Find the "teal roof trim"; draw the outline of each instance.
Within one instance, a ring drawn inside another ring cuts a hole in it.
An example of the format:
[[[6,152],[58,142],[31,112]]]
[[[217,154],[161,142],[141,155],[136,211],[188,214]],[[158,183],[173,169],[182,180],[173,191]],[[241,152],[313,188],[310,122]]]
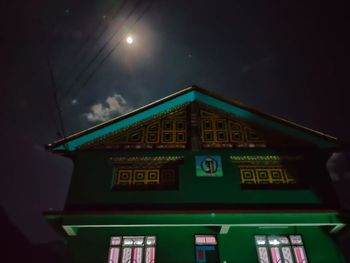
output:
[[[95,139],[98,137],[104,136],[109,133],[117,131],[126,127],[134,124],[140,121],[151,117],[155,115],[166,111],[170,109],[185,103],[194,101],[194,90],[189,92],[181,95],[165,102],[157,105],[146,110],[138,113],[129,117],[116,122],[87,134],[81,136],[70,141],[66,143],[66,147],[69,150],[75,150],[81,145],[87,142]],[[55,148],[55,150],[68,150],[62,145]]]
[[[295,137],[305,139],[303,140],[309,141],[317,145],[322,148],[325,147],[331,147],[337,145],[322,138],[309,134],[297,129],[293,128],[281,123],[274,121],[268,119],[253,113],[247,110],[242,109],[238,107],[215,98],[199,92],[195,90],[195,99],[201,102],[220,109],[233,114],[241,118],[253,121],[260,124],[269,126],[273,129],[280,131]]]
[[[328,139],[325,135],[309,129],[270,115],[258,112],[245,106],[241,105],[237,102],[233,102],[223,98],[217,97],[199,88],[192,87],[145,106],[127,114],[91,128],[87,130],[69,137],[60,141],[48,146],[55,151],[74,151],[80,146],[99,137],[104,136],[112,132],[115,132],[141,121],[151,117],[165,112],[183,104],[198,101],[233,114],[237,117],[251,121],[295,137],[300,138],[315,144],[321,148],[334,147],[338,145],[335,138],[328,137],[333,140]]]

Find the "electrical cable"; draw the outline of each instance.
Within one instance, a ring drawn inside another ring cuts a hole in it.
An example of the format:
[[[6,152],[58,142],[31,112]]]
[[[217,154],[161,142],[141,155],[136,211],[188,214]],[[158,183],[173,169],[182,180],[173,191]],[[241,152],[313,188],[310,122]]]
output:
[[[62,114],[61,107],[60,109],[57,93],[57,88],[51,63],[49,54],[49,50],[48,45],[46,41],[45,33],[43,29],[43,24],[41,20],[39,20],[39,22],[41,26],[41,30],[44,46],[45,46],[46,52],[45,56],[50,77],[50,81],[53,93],[54,103],[55,106],[57,111],[59,122],[59,127],[56,127],[58,131],[58,134],[64,137],[66,137],[66,133]]]
[[[98,35],[94,40],[95,41],[91,42],[91,36],[100,30],[97,30],[100,28],[102,24],[102,20],[100,20],[96,30],[92,33],[89,34],[87,42],[83,42],[77,49],[78,53],[77,51],[75,58],[76,62],[71,64],[69,68],[65,70],[65,73],[69,73],[74,69],[78,68],[79,64],[80,64],[84,61],[85,61],[88,55],[88,49],[93,50],[96,45],[100,40],[102,36],[106,33],[111,24],[111,22],[110,22],[101,30],[100,31]],[[115,19],[115,18],[122,10],[126,4],[128,0],[124,0],[120,6],[119,8],[116,8],[111,16],[112,18],[111,20]],[[64,78],[65,74],[64,73],[58,78]]]
[[[117,43],[102,59],[97,65],[94,70],[90,73],[81,86],[76,88],[76,92],[75,96],[78,92],[78,91],[85,87],[95,74],[102,65],[107,59],[116,49],[124,38],[139,21],[142,18],[152,5],[153,1],[151,1],[149,5],[148,5],[134,22],[131,26],[130,28]],[[66,93],[65,96],[61,97],[63,101],[69,94],[70,93]],[[73,90],[72,88],[71,92]]]
[[[61,102],[68,96],[70,92],[76,85],[84,74],[97,59],[100,55],[107,47],[108,45],[114,38],[120,30],[116,30],[111,36],[98,51],[94,56],[85,66],[78,74],[75,78],[73,83],[67,88],[63,95],[59,98],[59,102]],[[127,17],[122,23],[120,27],[122,29],[124,25],[127,21],[136,11],[139,5],[142,0],[139,0],[135,5],[135,7],[128,13]]]

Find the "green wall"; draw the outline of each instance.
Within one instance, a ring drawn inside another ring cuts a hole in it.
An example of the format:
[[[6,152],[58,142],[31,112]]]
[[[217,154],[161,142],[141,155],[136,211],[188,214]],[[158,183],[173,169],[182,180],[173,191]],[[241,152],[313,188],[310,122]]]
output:
[[[218,239],[220,262],[235,263],[253,263],[257,262],[256,248],[254,241],[254,235],[259,234],[269,235],[278,234],[282,235],[295,234],[301,234],[303,238],[305,248],[310,263],[336,263],[345,262],[332,239],[322,227],[296,227],[267,229],[263,229],[256,227],[231,227],[228,234],[218,234],[219,227],[162,227],[144,228],[92,228],[80,229],[77,236],[68,238],[68,244],[67,257],[71,263],[100,263],[107,262],[109,242],[110,237],[114,235],[157,235],[157,262],[172,263],[172,262],[185,263],[194,262],[194,234],[217,234]]]
[[[80,152],[75,157],[75,166],[72,178],[70,190],[67,201],[67,209],[71,206],[88,205],[92,206],[101,205],[130,204],[173,204],[186,203],[191,204],[195,203],[230,204],[284,204],[288,207],[288,204],[319,204],[329,202],[325,199],[333,196],[332,188],[328,174],[326,174],[324,162],[310,161],[310,166],[303,176],[311,177],[315,183],[310,189],[286,190],[242,190],[240,187],[240,181],[239,170],[228,158],[232,155],[278,155],[283,153],[274,151],[260,150],[239,149],[237,150],[215,150],[194,152],[190,151],[154,151],[150,152],[134,151],[126,151],[117,153],[113,152]],[[184,164],[180,165],[179,174],[179,189],[170,191],[112,191],[113,172],[113,168],[112,164],[109,160],[110,157],[119,156],[152,156],[167,156],[172,155],[185,157]],[[223,177],[218,178],[196,177],[195,172],[195,155],[221,155],[223,166]],[[318,191],[318,186],[326,185],[328,193],[322,194],[322,191]]]

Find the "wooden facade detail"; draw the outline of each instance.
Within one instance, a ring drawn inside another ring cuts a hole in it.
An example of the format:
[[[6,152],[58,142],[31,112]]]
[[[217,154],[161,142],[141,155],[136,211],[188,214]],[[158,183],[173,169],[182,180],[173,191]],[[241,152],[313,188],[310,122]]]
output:
[[[278,147],[290,146],[295,147],[303,147],[308,145],[306,142],[266,129],[248,121],[237,118],[234,114],[228,113],[200,102],[192,102],[168,110],[151,118],[146,119],[122,129],[97,138],[81,145],[79,149],[99,150],[142,149],[187,149],[198,150],[208,148],[255,148]]]
[[[230,158],[234,165],[239,168],[240,182],[242,188],[276,188],[274,189],[283,188],[298,188],[302,187],[306,184],[297,178],[300,177],[300,173],[306,173],[302,171],[303,157],[301,156],[275,156],[231,156]]]
[[[188,139],[187,124],[187,105],[184,105],[168,111],[162,114],[135,124],[120,131],[114,132],[82,145],[79,149],[167,149],[169,148],[182,149],[186,148]]]
[[[263,135],[256,130],[234,117],[232,114],[228,114],[212,108],[202,105],[200,111],[200,120],[201,118],[200,128],[202,144],[202,148],[222,148],[245,147],[266,147],[266,142]]]
[[[183,157],[179,156],[157,156],[153,157],[119,157],[111,158],[114,168],[114,177],[113,190],[127,190],[131,191],[136,190],[174,190],[178,189],[178,167],[183,161]]]

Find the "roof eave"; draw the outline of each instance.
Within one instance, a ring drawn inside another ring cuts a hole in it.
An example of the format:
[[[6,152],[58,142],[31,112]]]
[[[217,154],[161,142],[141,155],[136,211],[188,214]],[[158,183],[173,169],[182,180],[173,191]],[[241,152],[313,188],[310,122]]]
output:
[[[225,97],[216,94],[212,92],[197,86],[193,85],[189,87],[146,105],[128,113],[117,117],[103,123],[99,124],[87,129],[76,133],[55,142],[47,145],[46,149],[56,153],[60,153],[63,151],[61,150],[54,149],[65,144],[70,141],[93,132],[99,129],[132,116],[155,106],[170,100],[188,92],[197,91],[214,98],[225,102],[232,105],[243,109],[267,119],[272,120],[296,129],[301,130],[306,133],[320,137],[334,144],[334,148],[338,149],[343,147],[341,142],[335,137],[329,135],[306,127],[298,124],[270,114],[257,110],[238,101]],[[69,151],[68,146],[66,151]]]

